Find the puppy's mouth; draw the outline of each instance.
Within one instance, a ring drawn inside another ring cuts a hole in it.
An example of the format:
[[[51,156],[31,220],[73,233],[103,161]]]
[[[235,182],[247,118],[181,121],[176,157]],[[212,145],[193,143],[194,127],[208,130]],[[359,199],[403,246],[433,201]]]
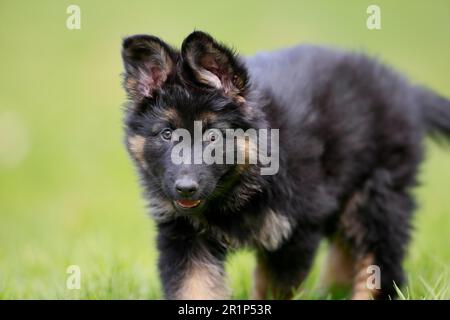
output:
[[[183,209],[192,209],[198,207],[201,203],[203,201],[199,200],[191,200],[183,199],[181,200],[176,200],[175,203],[177,206]]]

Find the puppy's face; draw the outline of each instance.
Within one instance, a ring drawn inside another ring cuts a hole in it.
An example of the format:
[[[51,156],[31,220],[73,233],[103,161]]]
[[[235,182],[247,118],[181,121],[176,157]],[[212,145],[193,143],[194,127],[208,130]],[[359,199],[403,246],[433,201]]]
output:
[[[182,214],[202,211],[214,197],[224,192],[236,179],[243,166],[232,163],[227,165],[224,138],[227,129],[241,129],[246,130],[252,126],[246,119],[248,108],[244,100],[247,88],[247,74],[245,68],[231,51],[216,42],[207,34],[200,32],[194,32],[183,41],[181,53],[155,37],[144,35],[133,36],[124,40],[122,54],[125,68],[124,77],[124,87],[130,100],[126,118],[127,147],[142,173],[145,183],[151,192],[171,203],[176,210]],[[203,160],[204,154],[214,156],[216,161],[212,162]],[[223,161],[217,161],[221,156]]]

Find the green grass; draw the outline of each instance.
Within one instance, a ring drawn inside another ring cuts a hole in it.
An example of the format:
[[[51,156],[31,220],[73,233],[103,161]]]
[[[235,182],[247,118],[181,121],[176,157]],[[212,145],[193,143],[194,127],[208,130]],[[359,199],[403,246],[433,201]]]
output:
[[[382,8],[382,31],[368,31],[365,27],[365,8],[373,1],[315,1],[255,1],[187,2],[175,5],[168,1],[115,2],[113,1],[2,1],[0,5],[0,37],[2,45],[0,64],[0,264],[0,299],[30,298],[47,299],[157,299],[162,297],[157,275],[154,224],[147,218],[134,172],[122,145],[121,106],[125,98],[120,85],[121,62],[119,53],[121,37],[135,33],[154,33],[176,45],[195,28],[205,30],[247,54],[303,42],[328,44],[364,51],[380,57],[415,80],[449,96],[450,50],[449,4],[447,0],[427,1],[376,1]],[[421,178],[423,185],[416,190],[420,206],[414,223],[416,228],[405,266],[410,281],[408,287],[402,288],[401,296],[406,299],[450,299],[450,200],[448,187],[450,180],[450,152],[428,143],[427,160],[422,167]],[[248,298],[254,261],[251,252],[243,251],[232,255],[227,265],[235,298]],[[311,274],[298,297],[302,299],[335,298],[339,295],[321,296],[317,295],[317,278],[324,251],[323,245]],[[82,13],[82,29],[77,32],[65,29],[66,7],[73,3],[80,5]],[[66,270],[69,265],[80,265],[82,273],[81,290],[66,290]]]

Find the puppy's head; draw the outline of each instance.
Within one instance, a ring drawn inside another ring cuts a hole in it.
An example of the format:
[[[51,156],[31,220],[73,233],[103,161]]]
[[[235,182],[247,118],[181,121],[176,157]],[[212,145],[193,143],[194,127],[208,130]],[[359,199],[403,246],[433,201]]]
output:
[[[221,153],[217,143],[222,142],[227,129],[239,129],[246,130],[252,127],[250,107],[246,101],[248,86],[248,75],[245,67],[238,56],[205,33],[196,31],[189,35],[182,43],[181,50],[177,50],[156,37],[147,35],[135,35],[123,40],[122,56],[124,64],[124,86],[130,101],[126,116],[127,147],[143,175],[145,184],[151,193],[171,204],[178,213],[189,213],[203,210],[214,197],[222,194],[236,181],[246,164],[230,163],[226,161],[226,152]],[[203,161],[205,153],[217,158],[223,157],[222,161]],[[190,157],[190,161],[177,161],[174,156],[183,153],[182,157]],[[180,142],[192,146],[191,150],[180,148]],[[246,144],[235,149],[249,148]]]

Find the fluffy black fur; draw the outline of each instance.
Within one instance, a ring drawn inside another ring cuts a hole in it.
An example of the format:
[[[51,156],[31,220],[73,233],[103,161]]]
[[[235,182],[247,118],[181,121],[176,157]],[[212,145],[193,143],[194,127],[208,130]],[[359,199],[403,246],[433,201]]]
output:
[[[372,263],[380,267],[382,284],[373,298],[395,297],[394,283],[400,287],[404,281],[402,263],[410,234],[412,214],[415,206],[411,191],[415,185],[418,166],[422,159],[422,143],[425,133],[450,136],[450,101],[425,89],[412,85],[393,70],[361,54],[343,52],[315,46],[301,46],[244,58],[237,55],[205,33],[197,31],[188,36],[179,52],[154,36],[138,35],[124,39],[122,55],[125,67],[125,87],[131,100],[126,110],[125,125],[127,146],[136,163],[150,208],[158,227],[159,266],[166,298],[225,298],[223,264],[228,250],[244,246],[254,247],[267,281],[275,293],[285,297],[301,283],[311,266],[318,243],[324,237],[344,243],[355,261],[360,257],[372,256]],[[194,119],[206,122],[208,128],[280,128],[280,171],[274,176],[260,176],[257,165],[174,165],[170,159],[171,141],[165,141],[159,133],[167,129],[185,128],[192,131]],[[176,180],[187,175],[198,184],[198,189],[188,199],[202,199],[201,205],[190,210],[180,209],[173,202],[183,198],[175,189]],[[195,270],[203,275],[206,282],[193,291],[186,287]],[[221,82],[219,87],[204,79],[206,74]],[[133,137],[141,137],[141,145],[136,146]]]

